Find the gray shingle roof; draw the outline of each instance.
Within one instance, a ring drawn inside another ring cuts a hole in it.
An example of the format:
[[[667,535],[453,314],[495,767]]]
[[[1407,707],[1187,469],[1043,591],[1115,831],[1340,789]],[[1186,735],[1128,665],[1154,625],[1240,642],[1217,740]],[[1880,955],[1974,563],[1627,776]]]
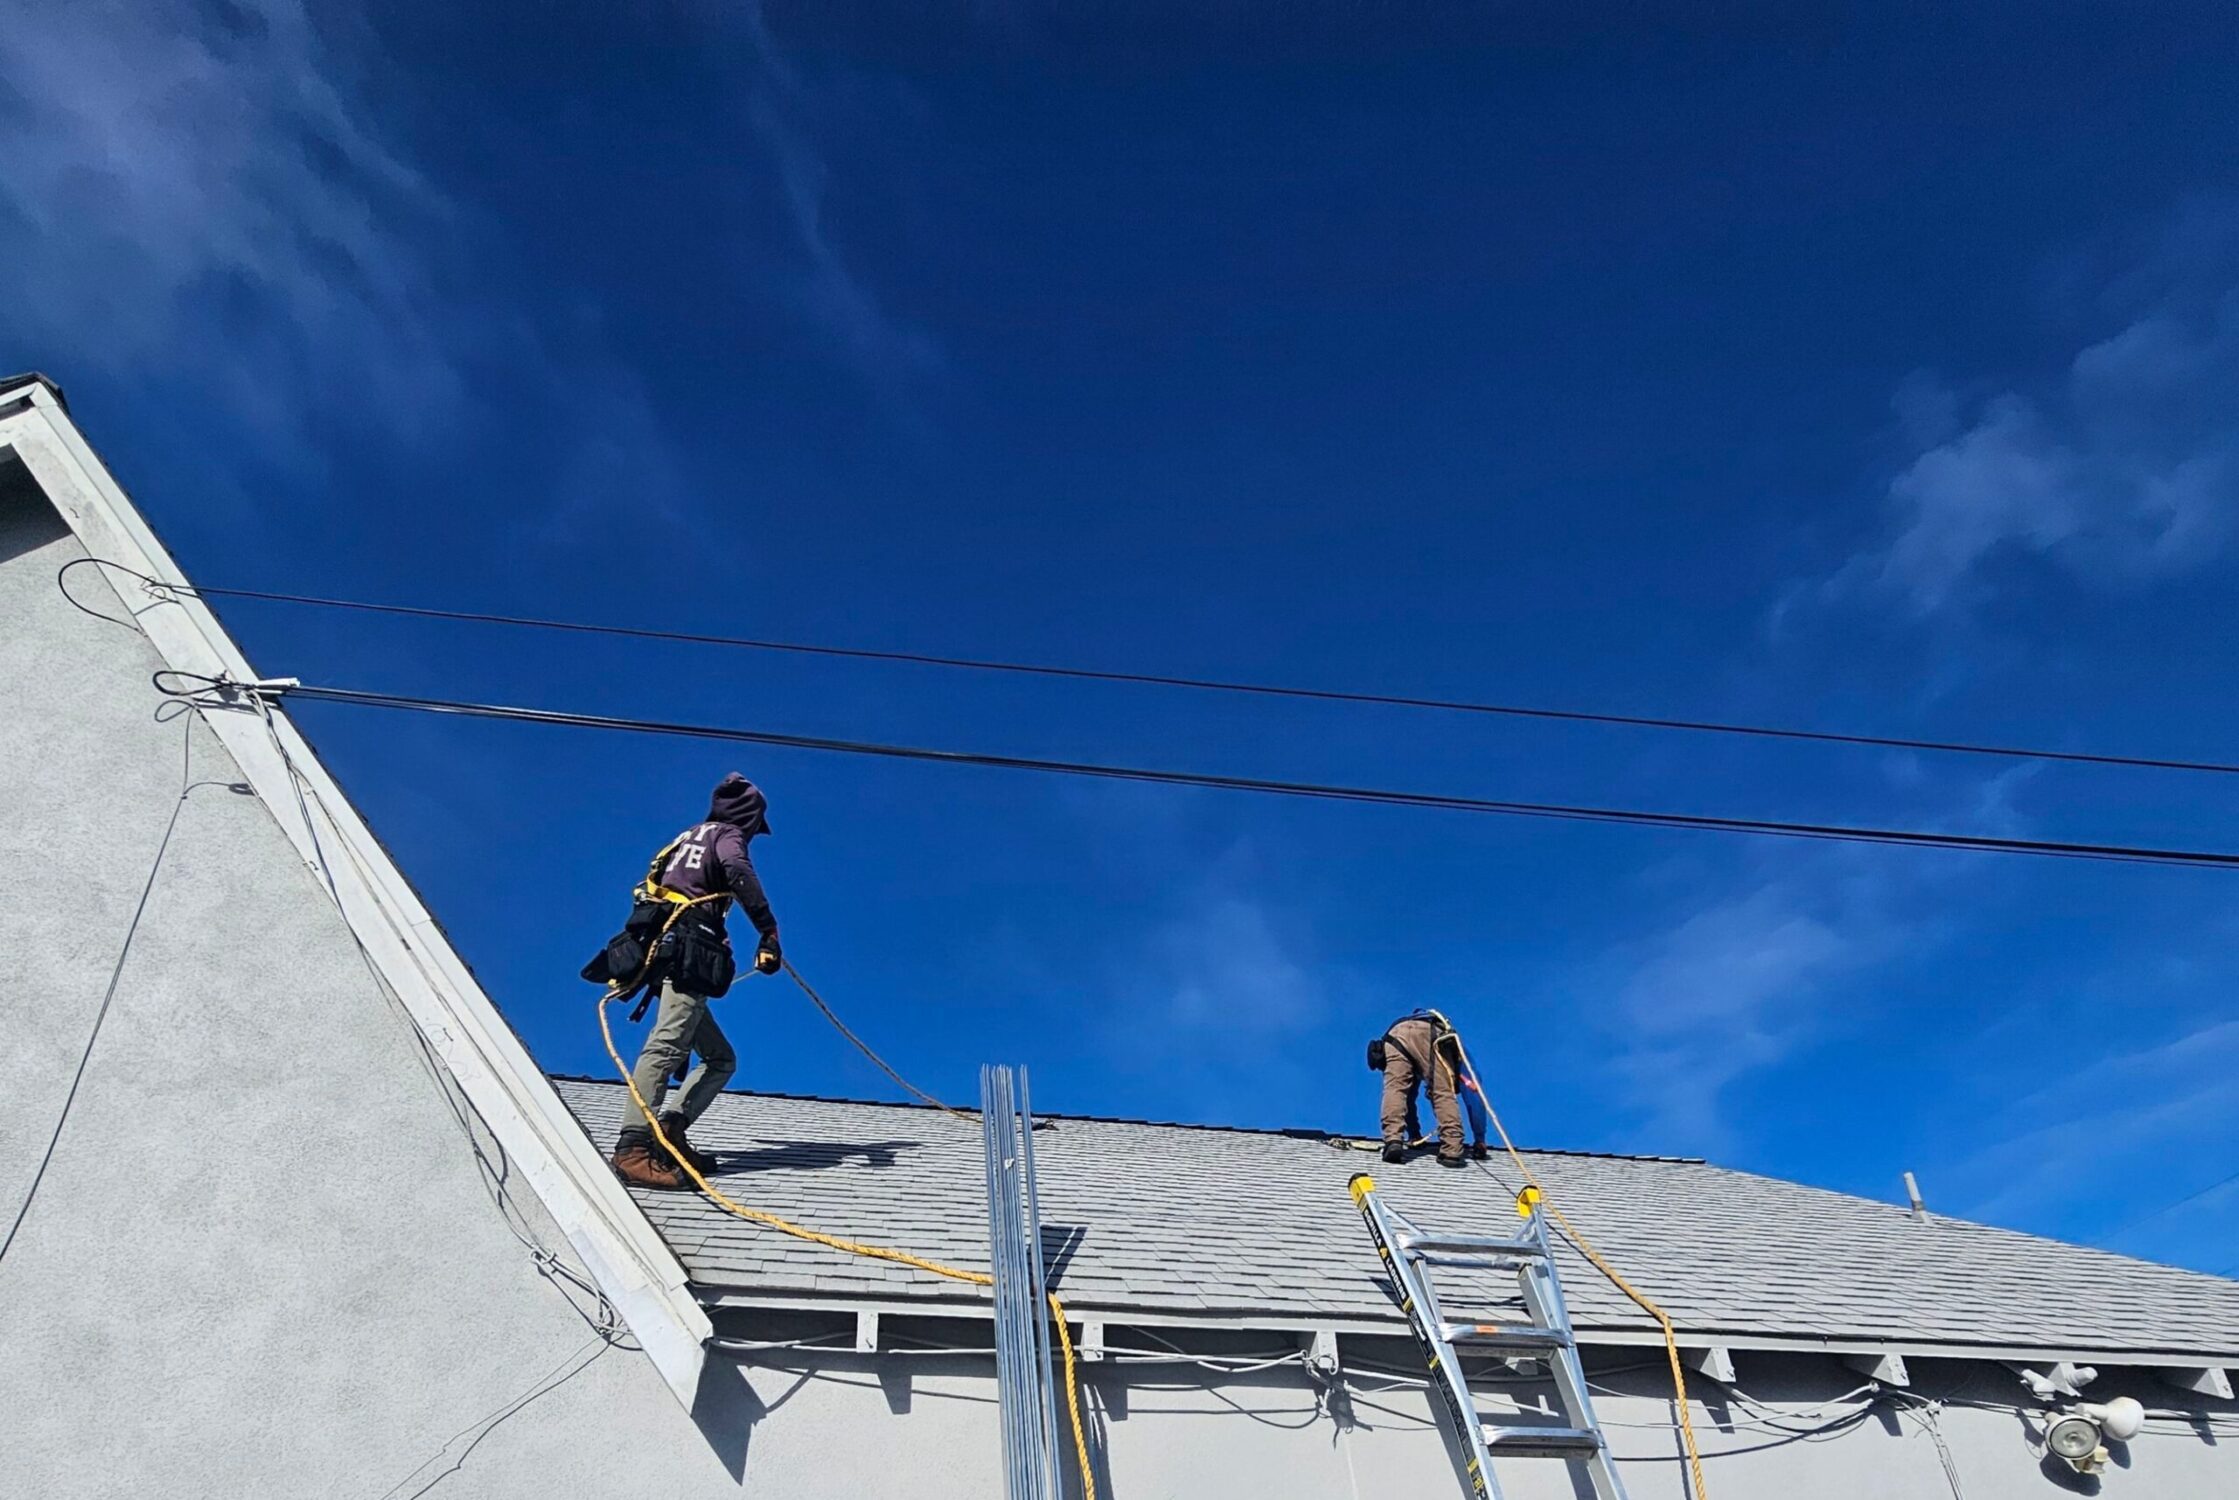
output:
[[[2239,1364],[2239,1283],[1947,1217],[1917,1224],[1903,1208],[1686,1160],[1526,1153],[1552,1198],[1697,1343],[1754,1338],[2217,1357]],[[1456,1174],[1422,1159],[1397,1167],[1299,1135],[1061,1118],[1035,1137],[1046,1241],[1059,1263],[1055,1284],[1075,1313],[1244,1319],[1279,1327],[1395,1319],[1377,1278],[1378,1263],[1345,1189],[1352,1172],[1372,1169],[1388,1200],[1425,1227],[1480,1233],[1513,1220],[1509,1163]],[[987,1261],[981,1136],[974,1126],[924,1108],[726,1093],[694,1131],[694,1143],[722,1158],[716,1184],[741,1202],[829,1232],[984,1271]],[[731,1216],[697,1194],[637,1192],[638,1200],[704,1292],[776,1299],[983,1300],[977,1289],[800,1241]],[[1581,1330],[1647,1330],[1646,1318],[1566,1246],[1560,1271]],[[607,1145],[628,1101],[620,1085],[556,1078],[561,1095],[596,1140]]]

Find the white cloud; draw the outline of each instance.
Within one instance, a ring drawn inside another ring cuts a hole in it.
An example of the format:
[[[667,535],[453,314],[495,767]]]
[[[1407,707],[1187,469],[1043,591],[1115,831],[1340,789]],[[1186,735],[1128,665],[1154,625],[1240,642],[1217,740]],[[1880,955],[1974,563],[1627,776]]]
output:
[[[1281,933],[1276,915],[1265,902],[1239,891],[1207,891],[1151,934],[1148,944],[1151,982],[1157,989],[1159,1009],[1171,1024],[1194,1032],[1242,1026],[1263,1034],[1306,1029],[1322,1018],[1327,999],[1322,984],[1301,957],[1299,935]]]
[[[1614,1069],[1621,1091],[1645,1117],[1642,1134],[1661,1150],[1720,1151],[1734,1134],[1723,1113],[1721,1093],[1733,1082],[1782,1060],[1824,1031],[1827,1015],[1821,1002],[1832,987],[1882,959],[1896,944],[1881,856],[1864,865],[1838,852],[1817,851],[1788,861],[1782,870],[1699,906],[1667,930],[1619,957],[1626,974],[1616,987],[1614,1006],[1600,1017],[1617,1044]]]
[[[441,329],[443,309],[428,266],[412,246],[448,217],[448,205],[387,148],[344,86],[304,9],[288,0],[263,0],[216,12],[154,2],[19,6],[0,30],[0,114],[11,139],[0,159],[0,239],[10,263],[12,336],[50,351],[60,376],[91,365],[129,377],[151,363],[186,364],[271,436],[289,432],[305,382],[347,385],[364,401],[389,401],[399,416],[435,407],[460,384]]]
[[[591,349],[548,343],[529,306],[498,279],[473,271],[478,247],[502,247],[500,227],[445,194],[392,145],[352,76],[380,64],[368,37],[315,24],[300,0],[252,0],[222,8],[156,1],[22,7],[0,31],[0,120],[11,139],[0,159],[0,245],[12,282],[7,340],[68,387],[90,371],[152,401],[195,400],[247,427],[254,451],[208,482],[246,495],[263,465],[317,472],[327,464],[331,431],[345,426],[425,456],[441,441],[461,442],[501,411],[515,431],[563,429],[566,435],[535,457],[552,465],[549,508],[511,526],[523,541],[578,546],[605,536],[618,509],[637,521],[681,525],[694,507],[660,413],[637,374]],[[493,371],[502,375],[503,394],[484,395]]]
[[[2197,568],[2224,550],[2239,501],[2239,352],[2239,293],[2229,293],[2197,308],[2157,310],[2076,354],[2055,389],[2038,398],[2009,390],[1977,403],[1966,421],[1957,395],[1910,381],[1899,394],[1900,425],[1915,435],[1959,423],[1927,443],[1888,486],[1891,530],[1883,542],[1847,566],[1831,585],[1838,594],[1867,588],[1901,600],[1917,616],[1965,606],[1991,590],[1985,571],[2004,557],[2035,555],[2100,584],[2140,582]]]
[[[827,105],[808,77],[788,60],[769,30],[759,0],[749,0],[724,17],[735,21],[744,34],[743,91],[747,116],[758,142],[775,163],[790,228],[807,262],[805,274],[794,287],[797,311],[835,340],[837,359],[889,393],[905,382],[940,368],[940,349],[927,332],[908,326],[893,315],[829,229],[826,210],[829,170],[811,140],[810,123]]]
[[[1970,1216],[1998,1222],[2029,1222],[2077,1202],[2081,1185],[2097,1184],[2109,1224],[2137,1219],[2136,1202],[2149,1209],[2176,1201],[2207,1176],[2231,1167],[2225,1144],[2239,1136],[2239,1020],[2210,1023],[2148,1046],[2119,1049],[2120,1017],[2110,1014],[2106,1031],[2076,1034],[2075,1066],[2013,1102],[1998,1122],[2003,1137],[1960,1165],[1957,1184]]]

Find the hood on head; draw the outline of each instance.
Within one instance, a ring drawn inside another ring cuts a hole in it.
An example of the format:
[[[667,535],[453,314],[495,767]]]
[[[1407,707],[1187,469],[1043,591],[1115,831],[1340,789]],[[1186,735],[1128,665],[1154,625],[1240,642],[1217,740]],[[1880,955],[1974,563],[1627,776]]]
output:
[[[750,836],[769,832],[766,796],[756,785],[737,772],[731,772],[714,790],[707,820],[732,824]]]

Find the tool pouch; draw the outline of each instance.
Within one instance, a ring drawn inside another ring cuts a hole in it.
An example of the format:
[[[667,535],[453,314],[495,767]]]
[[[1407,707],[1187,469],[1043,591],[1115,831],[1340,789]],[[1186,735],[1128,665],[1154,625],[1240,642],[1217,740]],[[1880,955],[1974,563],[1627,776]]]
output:
[[[645,978],[650,944],[656,939],[669,909],[661,902],[642,901],[635,903],[625,926],[580,970],[582,979],[597,983],[611,983],[633,987]]]
[[[1367,1066],[1373,1071],[1383,1072],[1386,1066],[1386,1040],[1380,1037],[1367,1044]]]
[[[710,999],[725,996],[735,977],[737,967],[727,940],[688,917],[680,921],[662,938],[658,955],[663,978],[687,993]]]

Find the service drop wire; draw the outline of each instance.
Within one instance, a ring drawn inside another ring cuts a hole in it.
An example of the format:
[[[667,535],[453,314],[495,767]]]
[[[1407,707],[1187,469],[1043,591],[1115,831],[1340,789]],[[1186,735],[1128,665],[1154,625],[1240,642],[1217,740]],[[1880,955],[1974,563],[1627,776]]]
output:
[[[1811,743],[2109,767],[2239,776],[2239,764],[2189,758],[1827,730],[1615,711],[1553,707],[1328,687],[1243,681],[1134,670],[1120,670],[713,634],[220,586],[164,582],[102,559],[84,558],[64,567],[91,565],[112,568],[139,580],[157,600],[170,596],[241,599],[350,612],[837,659],[1258,697]]]
[[[731,727],[471,702],[289,682],[283,691],[288,698],[423,713],[697,739],[859,756],[1420,809],[1892,846],[2219,869],[2239,869],[2239,851],[2033,839],[1943,831],[1709,815],[1623,807],[1552,803],[1073,761],[813,736]],[[280,690],[168,671],[154,674],[158,691],[196,701]]]

